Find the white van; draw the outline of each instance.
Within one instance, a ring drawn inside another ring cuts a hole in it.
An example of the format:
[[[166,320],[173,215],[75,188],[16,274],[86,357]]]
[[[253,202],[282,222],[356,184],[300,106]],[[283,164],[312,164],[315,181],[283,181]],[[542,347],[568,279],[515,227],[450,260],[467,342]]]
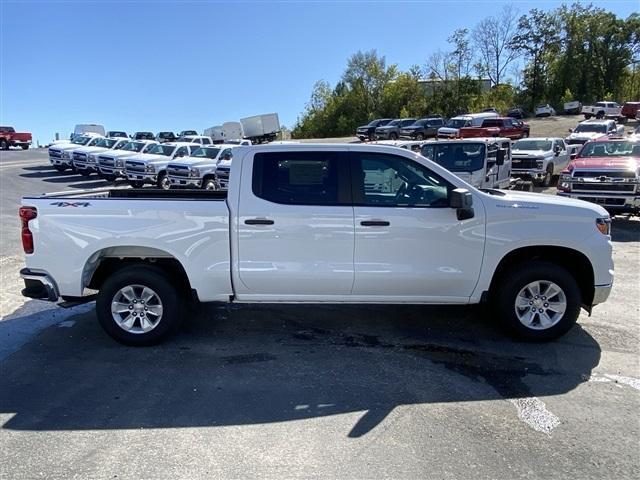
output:
[[[106,135],[105,126],[98,124],[77,124],[74,129],[74,131],[71,135],[70,139],[72,140],[76,137],[88,133],[94,133],[104,137]]]
[[[480,113],[470,114],[457,116],[450,119],[445,123],[445,126],[438,129],[437,138],[454,138],[458,137],[460,128],[467,127],[480,127],[485,119],[498,117],[500,115],[496,112],[484,112]]]

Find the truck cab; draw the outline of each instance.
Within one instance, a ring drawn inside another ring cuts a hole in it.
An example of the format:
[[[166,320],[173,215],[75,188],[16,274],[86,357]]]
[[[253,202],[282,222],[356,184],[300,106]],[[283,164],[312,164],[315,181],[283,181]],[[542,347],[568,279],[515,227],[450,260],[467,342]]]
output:
[[[613,120],[601,119],[603,120],[593,119],[580,122],[575,129],[570,129],[565,141],[569,144],[575,144],[582,145],[589,141],[597,139],[604,136],[619,135],[624,132],[624,127],[620,126]]]
[[[424,142],[420,151],[421,155],[437,163],[468,183],[479,189],[498,189],[510,187],[511,179],[512,160],[511,155],[511,144],[509,138],[479,138],[477,139],[468,139],[452,140],[444,142],[440,141],[434,141]]]
[[[88,176],[93,172],[99,172],[98,159],[98,154],[111,149],[117,150],[125,146],[130,140],[127,138],[100,138],[94,145],[74,150],[72,156],[73,165],[77,172],[84,176]]]
[[[232,151],[237,145],[218,144],[209,146],[202,146],[193,152],[188,156],[172,162],[167,167],[167,172],[171,187],[181,187],[202,188],[208,190],[219,190],[223,188],[218,180],[216,173],[219,163],[229,161],[229,166],[233,155]]]
[[[61,172],[69,168],[73,168],[73,151],[74,151],[83,147],[90,147],[97,143],[99,140],[104,138],[102,135],[94,133],[87,133],[76,137],[68,143],[61,143],[51,146],[48,150],[49,160],[52,165],[57,171]]]
[[[174,142],[173,143],[155,144],[143,153],[124,158],[126,176],[131,186],[138,189],[146,184],[153,184],[165,190],[170,188],[170,183],[166,171],[167,166],[174,159],[188,156],[201,146],[196,143]]]
[[[570,153],[563,139],[559,138],[527,138],[516,141],[512,147],[512,174],[517,177],[530,179],[539,185],[547,188],[551,183],[552,177],[560,174],[567,166],[570,160]]]

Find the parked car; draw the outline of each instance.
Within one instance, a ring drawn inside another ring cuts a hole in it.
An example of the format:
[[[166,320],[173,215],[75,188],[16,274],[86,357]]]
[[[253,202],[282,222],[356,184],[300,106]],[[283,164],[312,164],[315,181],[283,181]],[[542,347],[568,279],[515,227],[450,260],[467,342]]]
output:
[[[575,129],[569,129],[570,134],[566,139],[567,144],[584,144],[588,141],[596,139],[603,136],[620,135],[624,133],[624,127],[619,125],[613,120],[597,120],[593,119],[580,122]]]
[[[192,152],[190,156],[181,158],[170,163],[167,167],[168,178],[172,187],[202,188],[206,190],[217,190],[226,189],[227,182],[222,182],[217,178],[216,171],[220,162],[225,161],[229,161],[229,166],[233,156],[233,150],[238,145],[234,145],[216,144],[218,145],[204,146]]]
[[[404,118],[402,119],[397,119],[393,120],[385,125],[376,127],[375,132],[375,136],[377,140],[385,140],[383,139],[395,140],[399,138],[401,129],[410,125],[414,123],[417,120],[414,118]]]
[[[30,146],[32,142],[32,134],[28,132],[16,132],[13,126],[0,126],[0,150],[7,150],[13,146],[22,148],[23,150],[27,150]]]
[[[493,118],[488,118],[483,120],[481,126],[475,126],[463,127],[459,129],[459,134],[460,138],[486,137],[506,137],[512,139],[516,139],[528,137],[530,132],[530,128],[528,124],[508,117],[497,117]]]
[[[280,130],[279,118],[277,113],[270,113],[239,119],[244,133],[244,138],[252,141],[252,143],[260,143],[275,141]],[[225,142],[228,138],[225,134]]]
[[[601,101],[592,106],[584,106],[581,111],[585,119],[591,119],[593,116],[597,119],[610,119],[626,121],[626,117],[622,116],[622,108],[617,102]]]
[[[156,136],[156,140],[160,143],[174,142],[177,138],[174,132],[168,131],[157,132],[159,133]]]
[[[435,162],[471,185],[479,189],[488,188],[495,189],[508,188],[511,183],[512,160],[511,151],[511,141],[507,138],[490,138],[486,139],[460,139],[445,141],[435,141],[423,142],[420,151],[421,155]]]
[[[640,214],[640,142],[629,139],[602,137],[585,144],[579,152],[577,156],[562,173],[558,185],[558,195],[591,202],[603,206],[612,214],[623,213]]]
[[[188,136],[179,137],[175,142],[190,143],[195,143],[203,145],[209,145],[213,143],[211,138],[207,136],[193,135],[186,135]]]
[[[70,140],[72,140],[78,136],[82,136],[88,134],[95,134],[105,138],[106,134],[105,127],[100,124],[88,123],[90,124],[79,124],[75,125],[73,133],[70,136]]]
[[[109,138],[124,138],[129,139],[129,137],[126,132],[122,131],[107,131],[105,136]]]
[[[138,153],[145,153],[152,146],[157,144],[157,141],[147,140],[139,140],[137,141],[130,141],[118,150],[112,150],[103,152],[98,154],[98,162],[99,176],[109,181],[114,181],[119,178],[126,178],[124,159]]]
[[[26,266],[20,273],[26,284],[22,294],[30,298],[87,302],[97,290],[96,316],[103,329],[117,341],[134,346],[158,343],[175,331],[186,314],[186,299],[196,299],[202,302],[301,303],[374,303],[476,304],[487,300],[501,323],[520,338],[539,341],[560,337],[576,323],[582,305],[588,310],[608,299],[614,277],[609,214],[598,205],[522,192],[479,191],[432,161],[401,148],[360,145],[288,145],[240,147],[235,151],[228,192],[113,189],[92,194],[68,192],[24,197],[20,211]],[[69,242],[81,232],[83,241]]]
[[[192,143],[174,142],[154,145],[149,148],[143,153],[137,154],[124,158],[125,172],[130,185],[135,188],[140,188],[146,184],[151,184],[166,190],[170,188],[170,182],[167,176],[166,167],[172,160],[190,155],[190,154],[201,146],[197,143]]]
[[[542,105],[538,105],[535,109],[535,116],[538,117],[545,117],[553,116],[557,115],[555,109],[548,104],[544,104]]]
[[[580,114],[581,112],[582,106],[581,102],[577,101],[573,101],[569,102],[565,102],[563,105],[564,113],[567,114]]]
[[[445,123],[445,126],[438,129],[438,138],[454,138],[458,137],[460,128],[466,127],[481,126],[484,120],[490,118],[496,118],[500,115],[494,112],[486,112],[482,113],[479,113],[457,116],[450,119]]]
[[[131,138],[134,140],[156,140],[155,136],[152,132],[148,132],[142,131],[140,132],[135,132],[133,136]]]
[[[186,136],[197,136],[198,134],[199,133],[195,130],[182,130],[177,136],[178,138]]]
[[[628,119],[635,119],[640,109],[640,102],[626,102],[622,107],[621,111],[621,115]]]
[[[98,154],[112,149],[117,150],[125,146],[130,140],[127,138],[119,138],[101,138],[92,145],[74,150],[72,154],[72,162],[73,166],[77,172],[84,176],[88,176],[92,173],[99,173]]]
[[[368,140],[372,141],[375,140],[375,129],[382,126],[386,125],[394,119],[388,118],[383,118],[381,119],[375,119],[365,125],[357,127],[356,132],[356,136],[362,141]]]
[[[559,138],[527,138],[516,141],[512,147],[512,174],[517,177],[530,179],[539,185],[545,187],[550,186],[554,176],[558,176],[567,166],[570,160],[570,154],[563,139]]]
[[[400,128],[400,137],[420,140],[432,137],[437,137],[438,129],[444,125],[444,120],[440,117],[430,116],[432,117],[427,117],[416,120],[413,124]]]
[[[509,109],[506,116],[509,117],[517,119],[522,119],[526,117],[526,113],[523,109],[519,107],[517,107]]]
[[[77,136],[74,139],[67,143],[60,143],[49,147],[48,152],[49,160],[51,164],[57,171],[61,172],[69,168],[74,169],[72,155],[74,150],[84,147],[88,147],[93,145],[104,137],[95,133],[88,132],[83,135]]]

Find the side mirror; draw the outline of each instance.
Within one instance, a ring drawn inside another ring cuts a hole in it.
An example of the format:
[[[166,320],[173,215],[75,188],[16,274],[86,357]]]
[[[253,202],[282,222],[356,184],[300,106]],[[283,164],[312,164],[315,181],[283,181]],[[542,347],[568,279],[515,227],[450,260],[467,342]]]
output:
[[[506,154],[506,150],[502,149],[500,149],[497,151],[496,160],[496,164],[499,166],[504,165]]]
[[[576,158],[577,157],[577,153],[573,153],[571,154],[570,155],[570,159],[572,160]]]
[[[571,129],[570,127],[568,130],[569,133],[572,133],[573,131],[572,127]]]
[[[554,147],[555,156],[558,157],[561,152],[561,147],[558,145],[556,145],[555,149]]]
[[[458,220],[462,220],[469,219],[474,217],[474,211],[472,207],[473,203],[473,198],[471,194],[467,189],[462,188],[458,188],[451,191],[449,195],[449,207],[457,210],[457,216]]]

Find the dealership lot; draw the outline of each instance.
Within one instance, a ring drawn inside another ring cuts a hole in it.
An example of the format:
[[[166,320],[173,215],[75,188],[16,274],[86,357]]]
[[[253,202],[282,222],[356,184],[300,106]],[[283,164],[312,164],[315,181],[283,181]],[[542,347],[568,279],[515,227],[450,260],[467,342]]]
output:
[[[640,465],[636,450],[640,424],[636,416],[640,402],[639,332],[640,302],[640,221],[614,219],[613,234],[616,281],[610,301],[596,308],[592,317],[582,314],[578,326],[559,341],[541,345],[513,342],[493,325],[490,312],[471,307],[291,306],[205,306],[191,315],[181,335],[158,347],[133,350],[114,343],[99,329],[91,305],[64,311],[36,302],[23,303],[16,274],[22,264],[16,211],[22,194],[107,186],[97,178],[56,172],[48,166],[45,150],[1,152],[2,222],[1,256],[3,297],[0,342],[2,365],[0,412],[5,459],[1,470],[7,478],[60,477],[156,478],[269,477],[443,477],[567,477],[638,476]]]

